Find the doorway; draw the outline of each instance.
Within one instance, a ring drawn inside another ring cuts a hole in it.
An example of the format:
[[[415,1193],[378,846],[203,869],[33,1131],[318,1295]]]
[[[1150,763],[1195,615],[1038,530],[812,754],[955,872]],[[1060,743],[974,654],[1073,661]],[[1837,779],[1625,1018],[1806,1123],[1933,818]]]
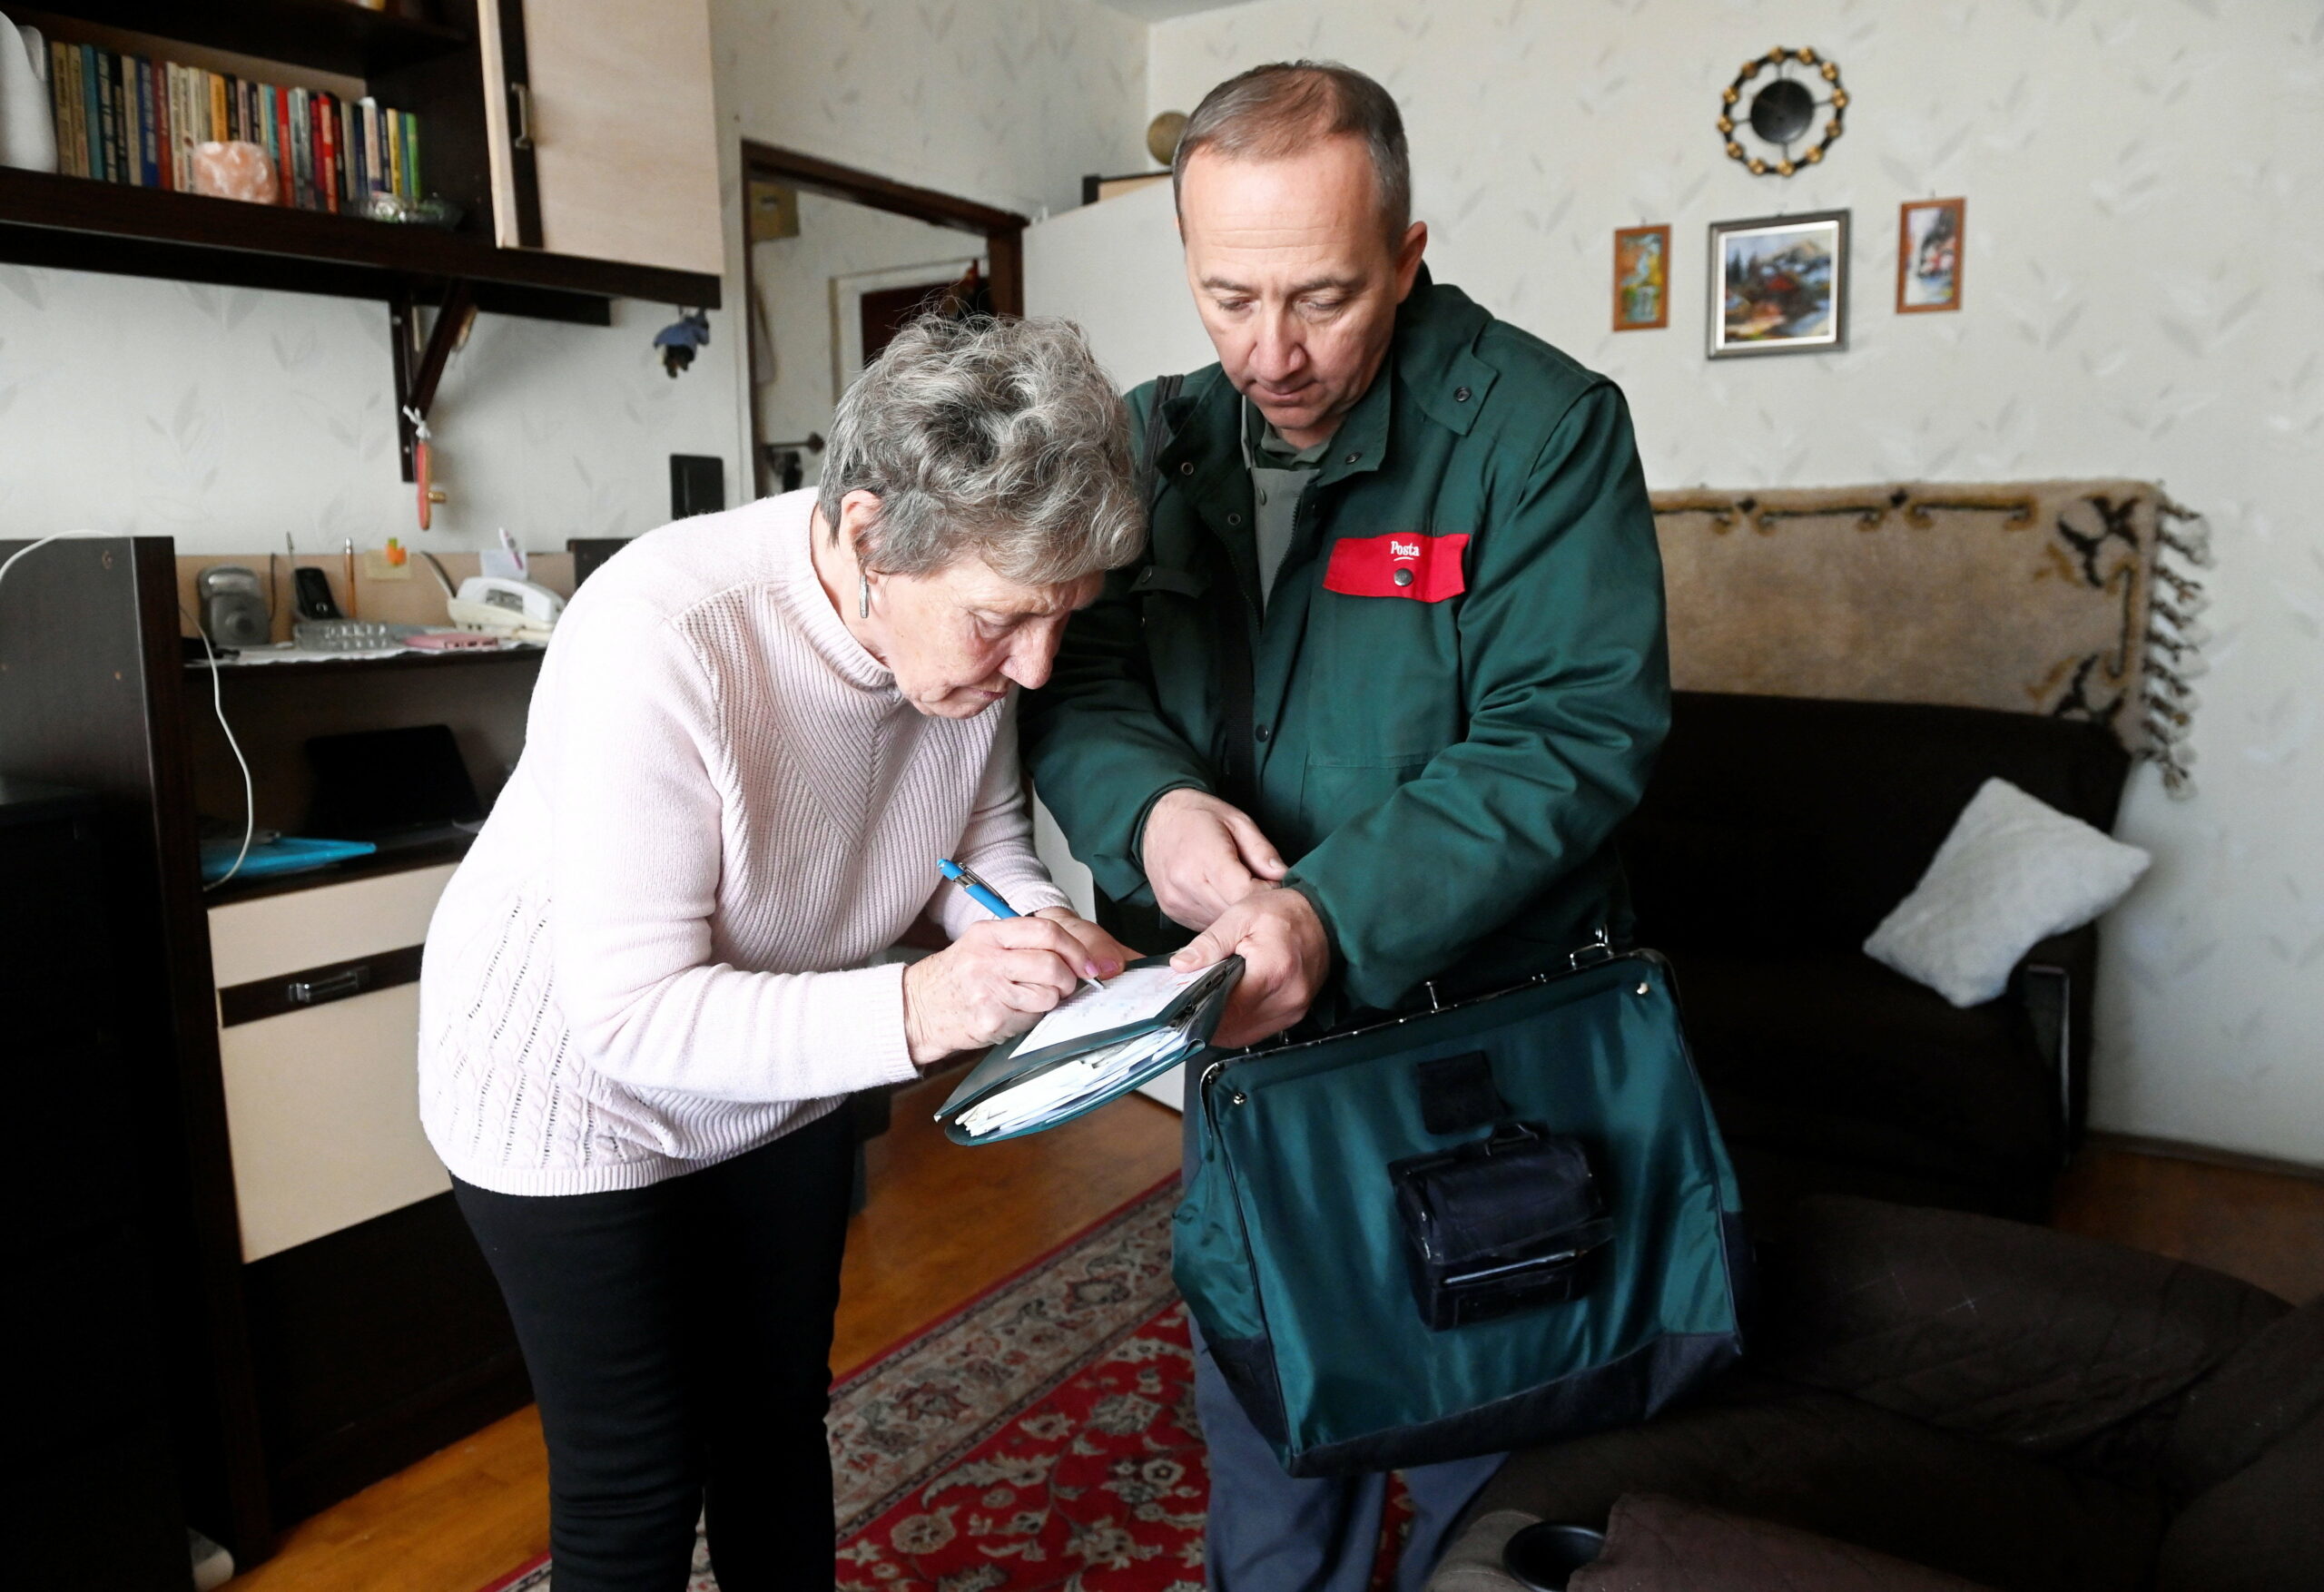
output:
[[[753,478],[758,496],[815,484],[832,412],[844,387],[901,327],[921,314],[1023,313],[1022,237],[1027,217],[746,139],[742,144],[746,228],[744,296],[748,313]]]

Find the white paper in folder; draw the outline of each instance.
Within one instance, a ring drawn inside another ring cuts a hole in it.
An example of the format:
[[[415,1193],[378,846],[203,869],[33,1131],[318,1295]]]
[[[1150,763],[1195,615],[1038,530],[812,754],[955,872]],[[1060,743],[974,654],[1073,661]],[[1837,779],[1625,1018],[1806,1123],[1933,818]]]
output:
[[[1070,1043],[1083,1037],[1147,1021],[1162,1015],[1179,994],[1204,978],[1210,970],[1207,966],[1183,971],[1163,967],[1132,967],[1094,990],[1083,989],[1059,1004],[1043,1017],[1020,1043],[1020,1051],[1027,1053]]]
[[[1239,958],[1182,972],[1157,957],[1134,965],[1100,988],[1075,994],[1014,1043],[999,1048],[978,1066],[938,1115],[960,1142],[977,1142],[1056,1125],[1127,1090],[1205,1048],[1241,968]]]
[[[1177,1055],[1189,1048],[1184,1033],[1167,1027],[1059,1064],[962,1113],[960,1122],[970,1133],[981,1136],[1061,1115],[1087,1098],[1119,1088],[1146,1063],[1166,1055]]]

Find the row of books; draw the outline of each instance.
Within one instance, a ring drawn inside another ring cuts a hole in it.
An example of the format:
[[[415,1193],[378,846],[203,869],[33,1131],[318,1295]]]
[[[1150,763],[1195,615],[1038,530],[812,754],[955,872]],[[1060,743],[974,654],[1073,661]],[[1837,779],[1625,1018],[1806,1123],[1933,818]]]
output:
[[[368,195],[383,192],[415,200],[423,197],[418,120],[413,113],[379,107],[369,95],[356,102],[327,93],[251,80],[168,62],[156,62],[96,46],[52,42],[50,79],[62,172],[125,184],[193,192],[195,145],[205,142],[242,140],[266,148],[277,172],[279,203],[307,210],[359,212]]]

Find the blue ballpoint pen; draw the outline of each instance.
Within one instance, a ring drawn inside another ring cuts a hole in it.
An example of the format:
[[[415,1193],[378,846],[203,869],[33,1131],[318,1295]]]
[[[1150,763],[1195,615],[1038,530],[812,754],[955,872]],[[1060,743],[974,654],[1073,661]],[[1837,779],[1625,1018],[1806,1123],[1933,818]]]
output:
[[[1014,909],[993,889],[970,870],[949,859],[939,859],[939,870],[944,878],[960,885],[973,900],[998,918],[1016,918],[1023,916]],[[1092,989],[1103,988],[1097,980],[1084,975],[1083,983]]]

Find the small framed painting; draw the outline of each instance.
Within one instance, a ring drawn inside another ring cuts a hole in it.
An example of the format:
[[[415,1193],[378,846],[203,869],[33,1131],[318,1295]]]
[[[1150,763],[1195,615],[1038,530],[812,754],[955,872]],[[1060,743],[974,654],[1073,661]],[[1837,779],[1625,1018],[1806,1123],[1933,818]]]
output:
[[[1901,314],[1959,310],[1961,307],[1965,198],[1906,201],[1900,206],[1896,311]]]
[[[1713,359],[1844,349],[1848,285],[1849,211],[1837,211],[1714,223],[1709,227],[1709,356]]]
[[[1612,330],[1620,331],[1666,328],[1669,323],[1670,229],[1668,225],[1648,225],[1617,230],[1614,238]]]

